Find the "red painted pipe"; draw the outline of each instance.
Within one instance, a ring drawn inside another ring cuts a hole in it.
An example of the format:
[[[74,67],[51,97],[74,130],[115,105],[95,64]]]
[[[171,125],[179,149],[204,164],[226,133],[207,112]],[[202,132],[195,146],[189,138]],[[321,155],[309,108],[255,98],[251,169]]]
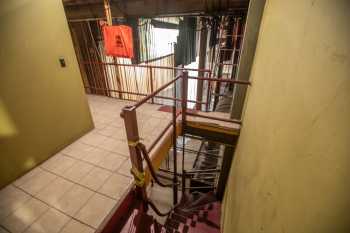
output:
[[[128,94],[133,95],[143,96],[147,96],[148,94],[134,92],[122,91],[111,89],[102,88],[92,87],[88,87],[86,86],[83,88],[88,89],[101,90],[113,92]],[[157,95],[153,97],[156,98],[172,100],[175,100],[179,102],[181,102],[181,99],[177,98],[162,96],[157,96]],[[188,100],[188,102],[202,104],[207,104],[207,102],[201,102],[192,100]]]
[[[176,77],[176,78],[165,84],[156,90],[152,93],[148,95],[141,100],[135,104],[134,103],[133,107],[137,108],[146,102],[150,99],[155,96],[160,92],[169,86],[174,83],[179,79],[182,77],[180,75]]]
[[[187,71],[193,71],[208,72],[212,72],[208,69],[204,69],[186,68],[180,67],[162,66],[147,65],[129,64],[122,64],[116,63],[98,62],[88,62],[84,61],[83,64],[90,64],[107,65],[123,66],[132,67],[136,67],[151,68],[168,69],[178,70]]]
[[[149,154],[152,150],[153,150],[155,146],[164,135],[168,129],[172,126],[173,122],[171,121],[163,130],[157,137],[149,147],[147,151],[148,151]],[[178,116],[181,115],[181,112],[178,112],[176,115],[176,120]]]

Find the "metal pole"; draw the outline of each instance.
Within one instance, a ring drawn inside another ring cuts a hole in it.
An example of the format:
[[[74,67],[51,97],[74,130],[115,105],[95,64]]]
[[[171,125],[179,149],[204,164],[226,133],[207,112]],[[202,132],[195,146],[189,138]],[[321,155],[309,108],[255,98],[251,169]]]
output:
[[[203,16],[201,19],[201,28],[200,39],[199,56],[199,60],[198,69],[200,70],[205,68],[206,59],[207,41],[207,37],[208,31],[206,27],[206,20]],[[197,80],[197,95],[196,100],[200,102],[202,101],[203,95],[203,80]],[[204,72],[201,71],[197,73],[199,77],[203,77],[204,76]],[[196,108],[197,110],[201,110],[202,108],[201,104],[196,104]]]
[[[147,68],[150,67],[158,69],[166,69],[180,71],[195,71],[208,73],[212,71],[208,69],[185,68],[183,67],[162,66],[156,65],[147,65],[129,64],[118,64],[119,66],[130,67],[143,67]],[[116,65],[116,63],[110,62],[94,62],[84,61],[83,64],[98,64],[102,63],[106,65]]]
[[[183,196],[185,194],[186,178],[186,172],[184,167],[185,153],[185,134],[183,134],[182,137],[183,150],[182,151],[182,183],[181,181],[182,185],[182,192]]]
[[[185,156],[185,143],[186,123],[187,106],[188,86],[188,72],[183,72],[182,79],[182,103],[181,101],[182,107],[182,112],[181,110],[182,116],[182,130],[183,144],[182,163],[182,194],[186,193],[185,192],[185,183],[186,181],[184,164]]]
[[[167,83],[160,87],[152,93],[148,95],[135,104],[134,107],[138,108],[140,106],[145,103],[150,99],[153,97],[154,97],[160,92],[169,86],[173,83],[177,81],[176,80],[181,78],[181,76],[177,76],[176,78]]]
[[[221,79],[223,74],[223,65],[225,58],[225,49],[221,48],[221,44],[219,41],[219,49],[218,53],[219,59],[219,63],[217,77],[219,79]],[[218,97],[217,94],[220,94],[221,84],[220,82],[217,82],[215,86],[215,94],[214,99],[213,110],[215,110],[217,104],[219,99],[219,95]],[[220,37],[223,30],[223,26],[224,24],[225,18],[222,18],[220,25]],[[220,39],[221,41],[221,38]]]
[[[210,104],[210,94],[211,84],[210,80],[212,77],[212,72],[209,72],[208,74],[209,80],[207,82],[207,89],[206,104],[206,112],[210,111],[209,110]]]
[[[233,46],[234,50],[232,54],[232,63],[231,78],[233,81],[236,77],[237,68],[239,68],[234,64],[237,64],[239,61],[239,54],[240,49],[236,47],[238,47],[238,43],[239,39],[235,36],[240,32],[239,31],[240,22],[239,24],[240,18],[235,18],[234,33],[233,42]],[[234,86],[235,85],[230,85],[230,90],[232,90]],[[238,53],[236,56],[236,52]]]
[[[173,95],[174,97],[172,113],[173,133],[172,139],[173,141],[173,167],[174,171],[173,180],[174,185],[173,186],[173,203],[175,206],[178,202],[178,186],[174,184],[177,184],[178,182],[177,171],[177,142],[176,123],[177,114],[176,111],[176,107],[177,103],[176,98],[176,83],[175,81],[173,91],[174,91]]]
[[[215,90],[214,103],[213,109],[214,111],[219,100],[219,96],[218,95],[220,92],[221,86],[221,82],[217,82],[215,88]],[[220,65],[219,63],[218,71],[218,75],[217,79],[221,79],[223,74],[223,65]],[[224,59],[224,54],[222,53],[220,53],[220,63],[222,63]]]
[[[188,88],[188,73],[189,72],[185,71],[182,76],[182,131],[183,135],[185,133],[186,121],[187,104]]]
[[[150,76],[150,85],[151,93],[155,92],[154,91],[153,80],[153,76],[152,67],[149,68]],[[154,103],[154,99],[152,96],[151,103],[153,104]]]

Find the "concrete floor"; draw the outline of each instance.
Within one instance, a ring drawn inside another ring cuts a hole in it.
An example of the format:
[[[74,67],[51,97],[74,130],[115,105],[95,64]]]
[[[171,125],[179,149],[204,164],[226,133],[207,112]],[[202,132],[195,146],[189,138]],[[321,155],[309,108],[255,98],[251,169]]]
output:
[[[71,144],[42,164],[18,179],[0,191],[0,233],[6,232],[17,233],[23,232],[30,233],[90,233],[95,232],[108,214],[131,184],[130,165],[123,121],[119,116],[122,107],[131,103],[101,96],[88,95],[88,99],[95,126],[96,128]],[[142,140],[147,146],[155,139],[161,130],[171,120],[171,114],[158,111],[159,106],[147,104],[138,109],[138,123]]]

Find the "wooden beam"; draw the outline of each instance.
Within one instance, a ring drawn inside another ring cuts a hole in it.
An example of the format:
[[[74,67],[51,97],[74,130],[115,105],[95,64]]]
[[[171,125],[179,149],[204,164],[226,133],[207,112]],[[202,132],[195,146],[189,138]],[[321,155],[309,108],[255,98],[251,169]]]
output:
[[[148,17],[171,16],[175,16],[193,14],[199,15],[200,14],[219,14],[227,12],[231,12],[246,11],[248,7],[248,0],[229,0],[229,8],[219,8],[218,5],[217,0],[212,2],[211,7],[207,7],[206,1],[200,0],[160,0],[158,4],[154,1],[150,0],[145,5],[145,1],[135,1],[130,0],[126,1],[123,1],[124,4],[121,10],[121,1],[110,1],[110,7],[114,17],[122,17],[126,16],[131,17]],[[70,20],[75,19],[98,18],[103,18],[105,17],[103,1],[95,1],[87,3],[76,3],[73,1],[69,2],[64,2],[67,18]]]
[[[106,20],[108,25],[111,26],[113,25],[112,16],[111,7],[110,9],[110,4],[109,0],[104,0],[104,5]],[[118,90],[122,90],[122,88],[120,76],[118,65],[114,67],[115,71],[117,86]],[[118,93],[119,98],[122,99],[123,99],[123,97],[122,93]],[[116,58],[114,57],[113,56],[114,63],[118,63]]]
[[[161,164],[164,160],[173,144],[173,130],[174,129],[170,128],[169,129],[165,134],[159,141],[156,146],[150,153],[149,155],[151,159],[154,169],[157,170],[160,166]],[[151,179],[151,175],[149,169],[146,167],[144,167],[146,173],[145,176],[145,182],[146,186],[148,185]],[[176,129],[176,134],[177,136],[181,135],[182,130],[181,126],[182,124],[178,121],[177,120]]]
[[[113,24],[112,22],[112,18],[110,6],[109,0],[104,0],[105,15],[106,15],[107,24],[111,26]]]

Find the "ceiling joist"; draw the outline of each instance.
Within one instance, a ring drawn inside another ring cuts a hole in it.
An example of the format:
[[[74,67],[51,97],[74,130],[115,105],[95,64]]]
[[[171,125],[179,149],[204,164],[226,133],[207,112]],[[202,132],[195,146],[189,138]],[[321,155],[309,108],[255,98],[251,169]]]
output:
[[[112,17],[153,17],[168,16],[191,15],[201,15],[222,14],[242,11],[246,11],[248,6],[248,0],[110,0],[110,4],[112,15]],[[99,18],[105,18],[104,4],[103,0],[63,0],[68,20]]]

